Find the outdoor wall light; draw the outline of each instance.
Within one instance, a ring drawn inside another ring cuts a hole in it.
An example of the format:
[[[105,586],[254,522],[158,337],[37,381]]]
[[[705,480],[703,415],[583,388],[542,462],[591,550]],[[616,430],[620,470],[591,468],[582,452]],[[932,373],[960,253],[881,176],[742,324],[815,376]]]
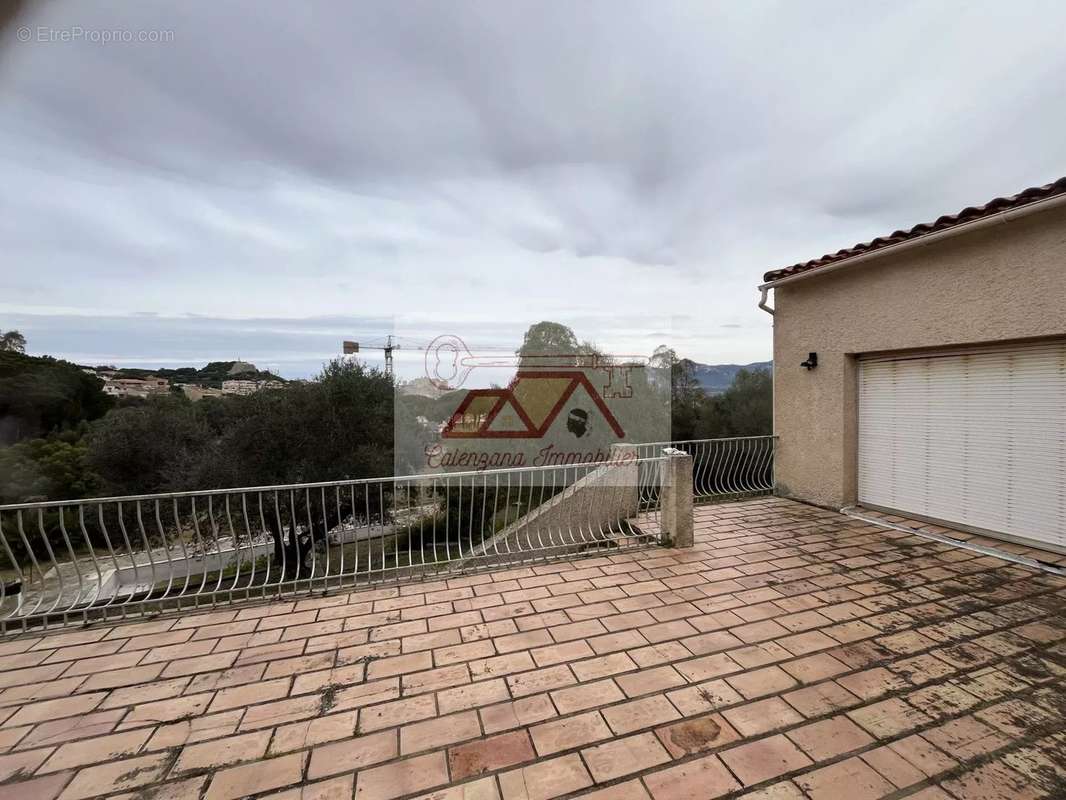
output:
[[[818,358],[816,352],[810,352],[806,361],[802,362],[800,366],[805,367],[807,370],[811,370],[817,367],[818,363]]]

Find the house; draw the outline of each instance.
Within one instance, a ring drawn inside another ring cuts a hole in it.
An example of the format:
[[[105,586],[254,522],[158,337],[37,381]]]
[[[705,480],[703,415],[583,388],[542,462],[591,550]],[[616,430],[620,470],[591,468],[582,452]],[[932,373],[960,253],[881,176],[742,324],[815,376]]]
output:
[[[255,393],[259,388],[258,382],[254,380],[240,379],[231,379],[222,381],[221,388],[222,393],[226,394],[249,395]]]
[[[220,389],[192,384],[178,384],[185,397],[194,402],[201,400],[208,397],[222,397],[225,393]]]
[[[761,307],[773,314],[776,457],[776,493],[832,508],[858,505],[1066,552],[1066,182],[1065,178],[853,247],[764,274]]]
[[[169,383],[167,379],[154,376],[147,376],[143,379],[106,377],[104,379],[103,391],[108,395],[118,398],[129,397],[146,398],[153,396],[164,395],[169,392]]]
[[[403,395],[411,395],[425,397],[432,399],[437,399],[455,389],[446,384],[440,386],[427,377],[422,377],[402,382],[398,386],[399,393]]]
[[[222,381],[221,390],[223,394],[250,395],[264,389],[277,389],[284,388],[285,384],[279,381],[269,380],[232,379]]]

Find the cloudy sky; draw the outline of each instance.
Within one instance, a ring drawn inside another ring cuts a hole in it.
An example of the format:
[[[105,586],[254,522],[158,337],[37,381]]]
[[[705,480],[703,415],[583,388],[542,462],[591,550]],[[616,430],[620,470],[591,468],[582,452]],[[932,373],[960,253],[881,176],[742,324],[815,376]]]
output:
[[[101,2],[34,3],[0,33],[0,328],[22,328],[32,350],[94,363],[165,365],[239,357],[293,376],[310,374],[348,338],[407,337],[401,370],[416,375],[422,358],[412,347],[441,333],[459,334],[476,347],[513,347],[530,321],[560,319],[610,351],[647,353],[663,341],[701,362],[761,361],[771,354],[771,320],[755,306],[760,273],[1066,175],[1066,6],[1056,2],[983,3],[482,2]]]

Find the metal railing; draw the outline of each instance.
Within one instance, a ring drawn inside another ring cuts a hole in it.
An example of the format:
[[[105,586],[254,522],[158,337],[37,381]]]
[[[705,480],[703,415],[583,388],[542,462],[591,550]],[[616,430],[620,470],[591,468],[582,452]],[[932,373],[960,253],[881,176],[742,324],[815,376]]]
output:
[[[469,571],[659,542],[664,449],[675,448],[693,456],[693,495],[697,500],[712,501],[767,493],[773,489],[774,436],[648,443],[628,446],[630,458],[598,463],[339,481],[333,482],[34,503],[0,506],[0,633],[99,618],[137,616],[169,609],[357,587],[382,580]]]
[[[137,616],[169,609],[354,587],[387,579],[472,570],[659,542],[658,509],[664,456],[654,447],[642,458],[587,464],[339,481],[335,482],[34,503],[0,506],[0,633],[102,618]]]
[[[724,438],[636,444],[638,457],[646,457],[667,447],[676,448],[693,456],[693,490],[696,501],[712,502],[769,493],[775,488],[773,471],[776,436],[749,436]]]

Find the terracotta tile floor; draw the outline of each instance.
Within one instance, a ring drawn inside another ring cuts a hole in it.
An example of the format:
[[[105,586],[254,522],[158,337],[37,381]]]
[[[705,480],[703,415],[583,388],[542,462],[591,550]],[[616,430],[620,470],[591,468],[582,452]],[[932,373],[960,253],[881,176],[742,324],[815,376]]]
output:
[[[323,800],[422,797],[444,800],[532,799],[581,795],[597,798],[913,798],[917,800],[1066,798],[1066,579],[781,499],[698,507],[696,546],[688,550],[655,549],[337,595],[0,640],[0,796],[6,800],[103,797],[170,800]]]

